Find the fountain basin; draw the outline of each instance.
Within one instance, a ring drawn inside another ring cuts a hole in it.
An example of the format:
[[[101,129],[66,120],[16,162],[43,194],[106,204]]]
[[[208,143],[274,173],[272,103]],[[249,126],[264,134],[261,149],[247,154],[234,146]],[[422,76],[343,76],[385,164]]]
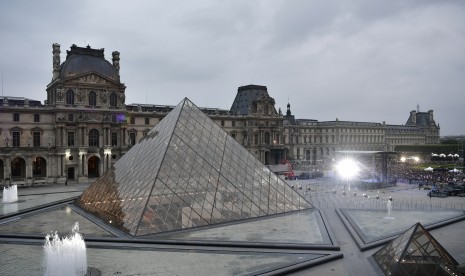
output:
[[[386,219],[386,211],[374,209],[338,209],[337,213],[362,251],[387,243],[413,225],[419,221],[428,230],[434,229],[457,221],[465,219],[465,212],[453,210],[393,210],[391,214]]]

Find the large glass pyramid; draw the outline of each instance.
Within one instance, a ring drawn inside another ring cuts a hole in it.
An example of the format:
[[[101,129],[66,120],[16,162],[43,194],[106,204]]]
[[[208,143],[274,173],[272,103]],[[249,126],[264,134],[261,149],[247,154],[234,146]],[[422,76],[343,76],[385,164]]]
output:
[[[119,229],[134,236],[138,236],[188,228],[242,220],[309,208],[313,206],[308,202],[231,137],[219,126],[186,98],[174,109],[137,144],[126,153],[114,166],[95,182],[76,200],[76,204],[88,212]]]
[[[456,268],[458,264],[455,260],[431,235],[420,223],[417,223],[391,242],[372,255],[386,275],[424,276],[457,275]]]

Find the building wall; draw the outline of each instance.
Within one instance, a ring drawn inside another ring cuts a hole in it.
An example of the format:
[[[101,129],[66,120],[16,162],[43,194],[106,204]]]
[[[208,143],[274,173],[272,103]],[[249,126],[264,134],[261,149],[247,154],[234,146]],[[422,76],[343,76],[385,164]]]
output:
[[[66,61],[61,64],[57,55],[60,46],[54,43],[53,74],[52,82],[47,86],[47,100],[42,104],[32,100],[18,97],[0,97],[0,184],[36,185],[43,183],[65,183],[69,181],[88,182],[100,176],[166,116],[175,106],[169,106],[142,104],[125,104],[125,85],[119,81],[119,76],[108,77],[97,72],[78,72],[70,77],[61,77],[60,68],[66,65]],[[331,160],[339,150],[393,150],[394,146],[439,143],[439,126],[434,122],[432,111],[424,115],[411,112],[407,125],[387,125],[383,123],[375,123],[340,121],[320,121],[309,119],[295,119],[291,113],[289,104],[286,116],[276,111],[274,99],[269,96],[265,86],[251,86],[239,87],[236,101],[231,110],[212,108],[202,109],[206,114],[265,164],[278,164],[284,159],[318,162]],[[113,52],[113,65],[119,75],[119,52]],[[72,103],[67,102],[67,91],[71,91],[75,94]],[[260,93],[259,98],[254,98],[247,95],[247,90]],[[411,125],[420,119],[429,120],[427,125]],[[85,53],[87,49],[78,47],[79,53]],[[95,101],[90,100],[94,92],[96,96]]]

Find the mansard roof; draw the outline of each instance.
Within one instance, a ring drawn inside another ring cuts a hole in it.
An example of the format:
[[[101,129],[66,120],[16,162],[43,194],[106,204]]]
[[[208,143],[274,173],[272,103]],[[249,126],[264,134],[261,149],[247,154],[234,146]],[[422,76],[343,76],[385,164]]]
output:
[[[9,106],[23,106],[27,104],[28,102],[29,106],[42,106],[41,102],[37,100],[30,99],[22,97],[6,96],[0,96],[0,105],[5,104],[3,103],[8,103]]]
[[[271,98],[268,93],[266,86],[254,85],[248,85],[239,87],[234,101],[232,105],[230,110],[233,114],[242,115],[248,115],[254,112],[254,103],[256,108],[256,103],[260,98],[264,99],[267,98]]]
[[[412,111],[405,125],[408,126],[429,126],[434,125],[436,124],[433,117],[433,111],[431,110],[427,112],[422,112]],[[415,116],[415,121],[413,121],[412,116]]]
[[[71,78],[79,75],[86,74],[91,72],[95,72],[112,80],[119,82],[120,80],[119,74],[114,66],[110,62],[105,59],[104,54],[104,49],[93,49],[89,46],[85,47],[79,47],[73,44],[70,51],[67,51],[67,56],[65,62],[61,66],[60,79],[66,79]]]

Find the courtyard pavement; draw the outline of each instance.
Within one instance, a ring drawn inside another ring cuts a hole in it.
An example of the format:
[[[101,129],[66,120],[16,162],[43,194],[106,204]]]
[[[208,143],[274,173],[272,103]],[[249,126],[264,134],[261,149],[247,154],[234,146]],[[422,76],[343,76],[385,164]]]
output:
[[[370,260],[370,256],[381,248],[381,246],[364,251],[360,250],[336,212],[338,208],[384,209],[388,198],[393,197],[393,210],[419,209],[426,210],[465,210],[465,197],[429,198],[426,190],[419,190],[417,186],[399,183],[397,187],[392,187],[376,190],[361,191],[352,189],[344,195],[342,191],[344,186],[331,179],[321,178],[319,179],[288,181],[289,185],[294,185],[297,191],[310,201],[314,206],[320,210],[333,233],[340,248],[343,258],[338,259],[309,268],[289,274],[297,276],[308,275],[362,275],[366,276],[373,275],[381,275],[378,267]],[[465,263],[465,237],[464,232],[465,224],[464,220],[429,231],[433,237],[452,255],[459,264]],[[38,198],[52,195],[58,198],[62,195],[77,196],[90,185],[70,182],[66,186],[62,184],[38,186],[18,189],[20,199],[30,196]],[[378,194],[380,199],[375,199]],[[412,221],[412,225],[417,222]]]
[[[344,255],[342,259],[329,262],[301,271],[291,274],[297,276],[314,275],[334,276],[339,275],[382,275],[375,264],[370,261],[370,257],[383,246],[364,251],[360,250],[341,220],[335,212],[336,208],[386,209],[386,202],[389,197],[393,198],[393,210],[421,209],[428,210],[465,210],[465,197],[431,198],[427,196],[428,190],[419,190],[417,185],[411,185],[399,182],[397,187],[390,187],[382,189],[361,191],[352,188],[351,192],[347,192],[347,186],[335,182],[331,179],[320,178],[320,179],[288,181],[288,183],[297,187],[302,186],[302,190],[297,190],[314,204],[325,216],[331,228]],[[429,231],[432,235],[455,259],[460,264],[465,263],[465,220],[464,220]],[[346,189],[346,196],[342,193],[343,185]],[[305,192],[306,187],[310,187],[310,191]],[[375,199],[378,194],[380,199]],[[412,221],[412,225],[417,222]],[[367,194],[368,198],[363,195]]]

